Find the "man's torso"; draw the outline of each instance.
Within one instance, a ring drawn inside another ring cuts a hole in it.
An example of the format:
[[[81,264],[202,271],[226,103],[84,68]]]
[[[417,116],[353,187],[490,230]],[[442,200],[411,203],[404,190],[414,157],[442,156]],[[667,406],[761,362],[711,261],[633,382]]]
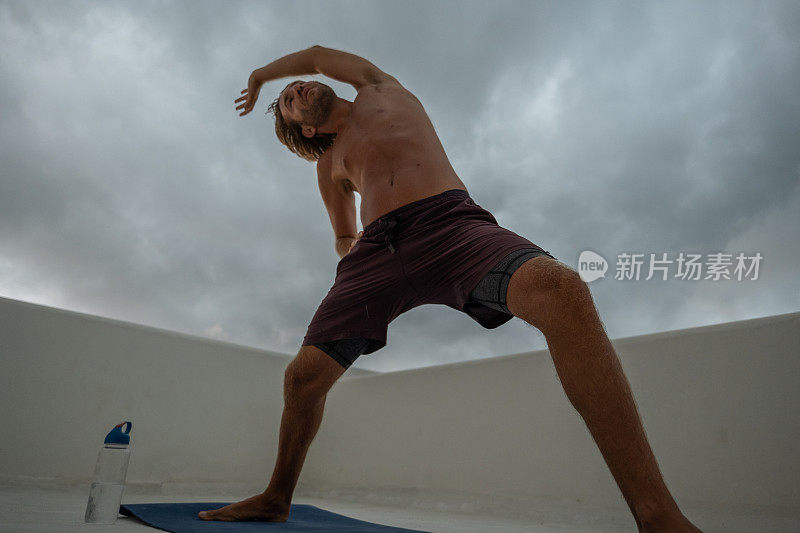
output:
[[[321,157],[330,159],[331,179],[341,186],[358,192],[361,197],[361,220],[364,227],[383,214],[408,203],[454,188],[467,189],[452,167],[430,120],[418,99],[398,83],[387,82],[362,88],[354,100],[350,120],[339,133],[334,143]]]

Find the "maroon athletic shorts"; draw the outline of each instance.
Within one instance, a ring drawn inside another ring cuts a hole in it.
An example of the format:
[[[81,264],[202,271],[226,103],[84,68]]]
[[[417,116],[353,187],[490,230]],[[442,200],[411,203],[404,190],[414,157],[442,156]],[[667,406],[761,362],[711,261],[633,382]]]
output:
[[[317,345],[347,369],[359,355],[375,352],[386,345],[388,324],[402,313],[424,304],[442,304],[465,313],[487,329],[495,328],[514,318],[505,305],[505,294],[511,274],[526,260],[539,255],[553,256],[527,239],[499,225],[492,214],[478,205],[464,189],[452,189],[410,203],[386,213],[365,227],[362,236],[351,250],[338,263],[334,282],[309,324],[302,345]]]

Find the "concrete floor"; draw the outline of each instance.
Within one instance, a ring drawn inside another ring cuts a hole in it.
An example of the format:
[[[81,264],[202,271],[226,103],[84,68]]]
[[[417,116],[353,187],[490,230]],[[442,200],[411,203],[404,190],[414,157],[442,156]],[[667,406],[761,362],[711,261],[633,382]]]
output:
[[[296,496],[294,503],[309,504],[354,518],[382,524],[441,533],[470,532],[497,533],[528,532],[636,532],[636,527],[626,509],[613,509],[594,507],[574,502],[549,502],[536,512],[525,517],[518,515],[495,516],[491,513],[478,513],[455,510],[452,505],[430,503],[420,502],[411,505],[389,506],[371,502],[314,497]],[[0,486],[0,532],[48,532],[93,531],[135,532],[158,531],[131,518],[121,516],[115,525],[92,525],[82,523],[89,487],[47,488]],[[684,506],[684,511],[704,532],[800,532],[800,513],[791,510],[760,507],[726,506]],[[122,503],[214,501],[238,501],[253,494],[231,494],[212,497],[187,494],[126,494]]]

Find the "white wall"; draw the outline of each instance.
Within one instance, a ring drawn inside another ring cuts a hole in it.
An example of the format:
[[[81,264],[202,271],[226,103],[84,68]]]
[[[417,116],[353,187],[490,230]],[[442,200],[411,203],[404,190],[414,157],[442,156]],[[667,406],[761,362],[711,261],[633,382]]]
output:
[[[84,483],[89,480],[104,434],[124,418],[134,421],[129,483],[266,485],[274,465],[282,404],[282,378],[291,356],[52,308],[0,298],[0,477],[4,482],[47,478]],[[333,487],[390,488],[404,490],[461,492],[524,499],[559,497],[625,506],[619,492],[585,426],[564,395],[547,350],[380,375],[351,368],[330,392],[321,428],[309,452],[297,492]],[[669,487],[678,501],[788,505],[800,509],[800,391],[800,312],[761,319],[614,340],[631,384],[651,442]]]
[[[257,483],[266,486],[274,464],[283,399],[283,372],[293,356],[13,300],[0,297],[0,419],[4,422],[0,435],[0,481],[10,482],[44,478],[88,482],[104,437],[115,424],[127,419],[133,422],[128,480],[132,483]],[[353,375],[372,374],[353,368]]]
[[[554,497],[625,506],[624,501],[585,425],[565,396],[547,350],[358,378],[343,383],[329,395],[326,415],[309,455],[298,491],[319,487],[376,487],[412,488],[428,491],[462,491],[527,499]],[[800,312],[780,316],[622,339],[613,341],[632,386],[649,439],[671,492],[678,501],[775,504],[800,507]]]

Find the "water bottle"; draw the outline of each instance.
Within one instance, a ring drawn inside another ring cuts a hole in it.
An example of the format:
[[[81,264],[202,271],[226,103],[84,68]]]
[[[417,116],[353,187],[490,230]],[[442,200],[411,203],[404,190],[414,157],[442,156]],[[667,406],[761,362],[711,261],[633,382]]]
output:
[[[132,424],[129,420],[117,425],[109,432],[104,441],[104,446],[99,452],[85,513],[85,523],[115,524],[122,498],[126,474],[130,456],[129,443]],[[127,425],[127,430],[123,432],[122,427]]]

